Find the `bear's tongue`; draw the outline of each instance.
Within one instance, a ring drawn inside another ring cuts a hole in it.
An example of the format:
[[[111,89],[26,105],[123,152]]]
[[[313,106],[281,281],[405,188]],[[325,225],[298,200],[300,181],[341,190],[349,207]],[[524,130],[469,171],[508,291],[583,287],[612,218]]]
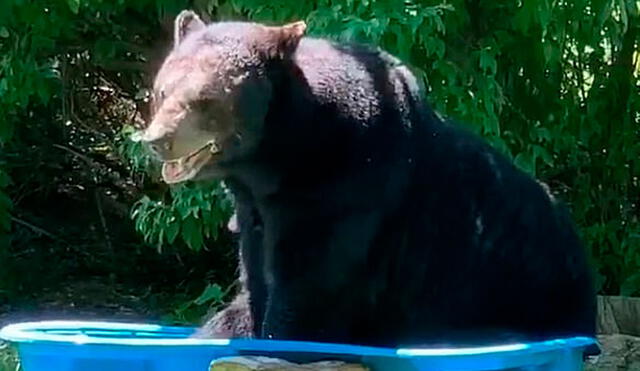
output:
[[[164,181],[169,184],[174,183],[180,182],[182,180],[183,176],[186,172],[186,170],[180,160],[176,161],[164,162],[162,168],[162,176]]]
[[[204,146],[188,155],[178,159],[164,162],[162,168],[162,176],[164,181],[169,184],[183,182],[191,179],[196,176],[200,169],[214,157],[221,153],[215,142],[211,141]]]
[[[195,153],[176,160],[168,161],[164,161],[162,168],[162,176],[164,181],[168,184],[183,182],[192,179],[198,172],[212,157],[212,152],[205,150],[200,150]]]

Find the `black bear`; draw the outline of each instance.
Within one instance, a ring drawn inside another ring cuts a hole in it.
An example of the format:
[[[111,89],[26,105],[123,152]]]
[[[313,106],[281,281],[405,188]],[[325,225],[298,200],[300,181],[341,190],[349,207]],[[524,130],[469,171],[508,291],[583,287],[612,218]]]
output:
[[[175,20],[175,44],[157,74],[154,85],[154,116],[149,126],[138,138],[148,143],[163,161],[163,179],[168,183],[215,178],[224,180],[235,196],[244,289],[229,310],[216,316],[204,330],[213,334],[389,346],[442,343],[471,343],[504,337],[529,340],[574,335],[595,336],[596,298],[586,254],[568,213],[544,188],[478,137],[441,118],[427,104],[413,74],[397,59],[378,49],[306,37],[303,21],[276,27],[244,22],[222,22],[205,25],[195,13],[184,10]]]

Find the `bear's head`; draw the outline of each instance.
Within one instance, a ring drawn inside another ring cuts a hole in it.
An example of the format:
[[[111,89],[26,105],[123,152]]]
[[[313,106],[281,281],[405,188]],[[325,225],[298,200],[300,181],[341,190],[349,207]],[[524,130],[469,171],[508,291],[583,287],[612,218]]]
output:
[[[272,65],[288,61],[305,32],[306,26],[303,21],[276,27],[252,23],[234,22],[222,22],[205,25],[195,12],[184,10],[175,19],[173,48],[164,61],[156,76],[153,89],[152,106],[153,113],[151,122],[145,130],[134,135],[133,139],[146,142],[163,162],[162,174],[165,182],[176,183],[189,180],[224,176],[224,164],[232,163],[254,150],[258,143],[273,92],[273,82],[269,75]]]

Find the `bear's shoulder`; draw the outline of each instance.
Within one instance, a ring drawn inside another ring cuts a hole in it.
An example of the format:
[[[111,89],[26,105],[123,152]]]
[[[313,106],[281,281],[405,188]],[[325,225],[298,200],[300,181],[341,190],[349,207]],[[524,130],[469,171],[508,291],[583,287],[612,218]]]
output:
[[[361,44],[343,43],[321,38],[303,38],[297,48],[292,60],[302,73],[305,82],[319,103],[335,105],[342,114],[365,121],[380,115],[384,106],[394,105],[396,109],[408,113],[412,108],[409,99],[421,100],[421,89],[415,76],[403,62],[379,48]]]
[[[399,59],[379,48],[367,45],[354,43],[343,43],[327,39],[306,37],[301,40],[296,50],[294,57],[295,63],[306,72],[311,69],[317,71],[328,72],[332,71],[345,73],[356,79],[359,75],[373,74],[392,69],[405,66]]]

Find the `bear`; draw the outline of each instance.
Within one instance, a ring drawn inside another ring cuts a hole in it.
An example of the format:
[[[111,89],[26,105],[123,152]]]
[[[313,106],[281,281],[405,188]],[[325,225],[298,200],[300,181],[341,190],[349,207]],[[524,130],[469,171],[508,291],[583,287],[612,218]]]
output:
[[[235,198],[242,290],[228,309],[216,315],[202,330],[212,336],[235,336],[395,347],[431,344],[484,344],[505,341],[531,341],[570,336],[595,337],[596,295],[588,256],[567,208],[533,177],[517,168],[509,159],[467,128],[434,112],[408,65],[379,48],[306,36],[306,24],[302,21],[275,26],[249,22],[204,22],[193,11],[185,10],[175,18],[174,45],[154,77],[152,122],[134,139],[146,142],[162,163],[162,177],[167,184],[214,179],[223,181]]]

